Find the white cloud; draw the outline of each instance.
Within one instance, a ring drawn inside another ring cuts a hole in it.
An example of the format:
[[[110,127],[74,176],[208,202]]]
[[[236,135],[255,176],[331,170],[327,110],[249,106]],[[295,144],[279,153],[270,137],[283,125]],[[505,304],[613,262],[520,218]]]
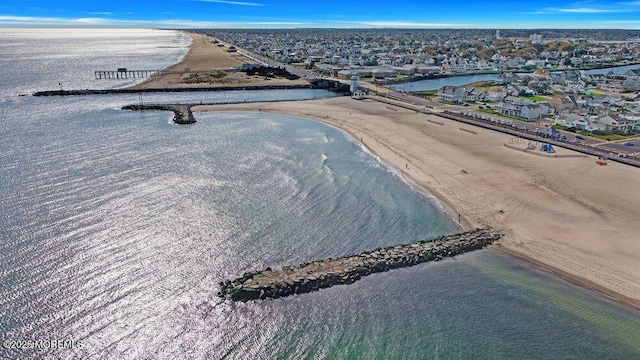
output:
[[[594,1],[581,1],[562,7],[550,7],[531,12],[525,12],[522,14],[597,14],[616,13],[620,13],[640,11],[640,1],[601,3]]]
[[[552,8],[550,10],[554,10],[561,13],[583,13],[587,14],[604,13],[617,13],[622,11],[618,9],[607,9],[587,8],[583,7],[581,8],[560,8],[556,9]]]
[[[186,20],[180,19],[158,20],[118,20],[95,17],[87,18],[65,18],[43,17],[6,16],[0,15],[0,27],[88,27],[107,28],[111,27],[116,28],[126,27],[139,28],[270,28],[284,28],[301,27],[311,25],[306,23],[298,22],[218,22]]]
[[[9,23],[14,22],[25,23],[46,22],[55,21],[59,21],[62,19],[60,18],[38,17],[15,16],[6,16],[0,15],[0,23]]]
[[[265,6],[264,4],[249,2],[239,1],[219,0],[194,0],[192,1],[203,2],[217,3],[234,5],[245,6]]]
[[[452,23],[440,23],[418,22],[394,21],[362,21],[360,22],[353,22],[350,24],[358,25],[361,27],[377,27],[400,28],[451,28],[468,27],[472,27],[472,24]]]

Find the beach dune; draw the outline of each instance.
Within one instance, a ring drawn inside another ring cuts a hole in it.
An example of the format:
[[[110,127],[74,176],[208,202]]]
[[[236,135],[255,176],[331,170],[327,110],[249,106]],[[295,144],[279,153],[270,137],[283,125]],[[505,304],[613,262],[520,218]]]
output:
[[[454,220],[460,213],[462,222],[469,228],[490,226],[506,235],[497,247],[552,271],[571,281],[603,293],[640,310],[640,173],[640,169],[615,163],[604,166],[597,165],[594,157],[544,157],[506,147],[512,140],[508,135],[466,125],[432,115],[422,114],[370,100],[356,100],[346,97],[318,100],[226,105],[198,106],[193,111],[264,111],[290,115],[324,122],[342,129],[445,203]],[[570,150],[563,150],[563,154],[571,154]]]

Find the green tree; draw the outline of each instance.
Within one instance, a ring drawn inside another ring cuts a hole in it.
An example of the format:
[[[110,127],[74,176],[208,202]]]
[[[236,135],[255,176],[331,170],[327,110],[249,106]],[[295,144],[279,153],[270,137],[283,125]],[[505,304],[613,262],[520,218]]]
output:
[[[574,44],[567,42],[561,42],[558,46],[558,51],[561,52],[568,51],[566,52],[571,52],[574,50],[575,46]]]
[[[479,57],[486,60],[491,58],[496,52],[491,48],[484,48],[478,52],[478,57]]]

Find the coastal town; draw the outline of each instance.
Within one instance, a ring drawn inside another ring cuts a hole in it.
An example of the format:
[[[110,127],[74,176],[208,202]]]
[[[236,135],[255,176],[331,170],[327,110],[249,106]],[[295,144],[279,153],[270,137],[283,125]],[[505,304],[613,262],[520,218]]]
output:
[[[394,86],[396,91],[407,92],[443,105],[451,105],[458,112],[480,119],[521,124],[520,129],[540,130],[535,126],[549,128],[547,136],[580,144],[586,134],[598,139],[617,156],[636,156],[640,142],[633,139],[640,131],[640,33],[636,31],[611,30],[444,30],[298,29],[285,31],[275,30],[200,30],[228,52],[244,51],[247,56],[285,66],[293,72],[303,68],[306,73],[348,81],[356,80],[363,95],[370,89]],[[397,84],[416,83],[442,78],[460,78],[477,74],[489,76],[489,80],[459,86],[443,85],[436,90],[406,91]]]
[[[233,52],[238,47],[273,59],[286,64],[298,63],[331,76],[347,76],[353,73],[344,70],[359,69],[361,77],[387,78],[399,75],[457,74],[479,71],[523,71],[536,69],[561,70],[576,68],[596,67],[637,63],[640,50],[640,35],[637,31],[603,30],[597,32],[569,30],[562,31],[490,30],[452,30],[352,29],[292,29],[286,30],[196,30],[234,45]]]

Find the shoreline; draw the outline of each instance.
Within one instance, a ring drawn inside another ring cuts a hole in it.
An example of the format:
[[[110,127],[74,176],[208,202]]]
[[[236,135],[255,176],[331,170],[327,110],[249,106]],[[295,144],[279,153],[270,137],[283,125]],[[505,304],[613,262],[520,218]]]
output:
[[[345,129],[326,122],[314,119],[304,119],[311,121],[318,122],[342,132],[347,139],[354,142],[363,149],[363,151],[368,152],[373,156],[386,168],[397,176],[414,191],[418,193],[434,206],[439,206],[441,211],[445,213],[453,223],[457,225],[461,231],[470,231],[474,229],[461,215],[461,222],[456,221],[455,214],[460,214],[451,203],[448,202],[446,198],[432,192],[431,190],[420,185],[405,171],[393,163],[386,160],[377,153],[365,143],[357,138],[355,134]]]
[[[582,230],[576,225],[577,235],[568,236],[556,231],[559,224],[552,224],[552,231],[531,231],[530,226],[500,220],[515,210],[508,206],[508,196],[504,199],[507,212],[478,208],[476,204],[465,203],[469,200],[464,199],[449,186],[440,186],[456,179],[468,180],[477,172],[461,174],[458,166],[454,172],[440,177],[439,172],[450,170],[449,164],[440,162],[443,158],[427,157],[426,162],[432,162],[437,168],[426,167],[420,161],[425,156],[405,152],[404,145],[391,144],[380,136],[395,130],[392,124],[400,122],[403,116],[422,116],[420,127],[427,128],[429,115],[413,113],[399,108],[395,111],[386,110],[384,105],[373,105],[350,99],[334,98],[294,102],[214,105],[210,106],[198,106],[196,111],[245,111],[266,112],[294,116],[313,121],[318,121],[341,130],[384,162],[390,165],[425,194],[435,197],[455,223],[454,214],[461,213],[463,229],[490,226],[506,234],[506,240],[494,248],[552,273],[564,280],[614,300],[626,308],[640,312],[640,281],[633,277],[633,267],[636,263],[622,265],[615,259],[611,263],[620,265],[611,268],[607,265],[593,263],[591,258],[569,261],[571,266],[563,268],[565,256],[570,256],[573,249],[564,247],[563,241],[575,246],[582,236],[588,233],[589,229]],[[501,137],[498,152],[504,150],[510,158],[517,158],[525,163],[532,161],[537,162],[554,161],[581,162],[581,166],[591,166],[591,158],[546,158],[504,148],[504,135],[478,128],[478,133],[489,132],[491,137]],[[592,211],[592,206],[587,206],[574,198],[566,207],[579,207],[579,212]],[[629,283],[625,280],[597,282],[622,272],[631,279]],[[351,116],[362,120],[356,124],[347,119],[356,109],[362,112]],[[376,125],[382,124],[382,128],[371,131],[367,123],[375,121]],[[627,240],[636,232],[632,229],[622,245],[626,247],[632,246]],[[596,259],[616,258],[618,254],[606,253]],[[424,136],[415,133],[416,139],[429,140],[428,133],[423,130]],[[464,136],[452,127],[448,126],[456,137]],[[393,139],[406,134],[389,134],[387,139]],[[482,157],[482,161],[491,164],[492,158]],[[459,149],[464,156],[474,155]],[[545,212],[537,211],[538,215],[544,218]],[[474,187],[468,191],[468,195],[475,192]],[[405,163],[409,165],[409,170],[402,167]],[[545,193],[550,189],[540,186]],[[342,114],[334,114],[339,108]],[[434,184],[429,180],[435,180],[440,184]],[[517,174],[519,169],[510,169]],[[413,120],[406,122],[414,126]],[[593,247],[600,245],[589,242]],[[628,294],[621,292],[627,288]],[[539,237],[545,241],[535,240]]]
[[[489,248],[525,262],[537,268],[547,271],[562,280],[578,286],[586,290],[607,298],[633,311],[640,317],[640,299],[636,299],[629,297],[597,284],[590,280],[559,269],[544,262],[503,246],[499,242],[494,244]],[[418,184],[411,175],[387,161],[364,143],[358,140],[353,133],[329,123],[313,119],[307,119],[313,121],[317,121],[342,131],[353,140],[365,148],[371,153],[378,158],[383,165],[393,167],[394,170],[404,177],[403,181],[408,181],[411,187],[425,197],[433,197],[437,203],[443,207],[442,211],[447,214],[452,221],[460,226],[463,231],[469,231],[474,228],[467,222],[463,215],[459,224],[455,219],[453,215],[458,213],[453,205],[444,197],[439,194],[435,194],[433,189],[425,188]],[[586,155],[566,155],[570,156],[586,157]],[[541,155],[525,152],[537,156]]]
[[[530,264],[540,269],[547,271],[562,280],[578,286],[586,290],[607,298],[635,312],[640,316],[640,299],[636,299],[629,297],[597,284],[589,279],[575,275],[557,268],[544,262],[503,246],[497,242],[492,248],[498,251]],[[455,208],[446,197],[436,193],[434,189],[424,188],[416,183],[416,179],[412,178],[410,174],[396,167],[401,174],[419,188],[418,192],[434,196],[437,202],[443,206],[443,210],[454,221],[453,214],[457,213]],[[463,217],[459,224],[463,230],[471,230],[472,226]],[[369,151],[377,156],[382,162],[386,162],[381,156],[371,149],[367,147]],[[346,132],[357,141],[358,141],[352,133]],[[332,126],[331,124],[320,121],[325,124]],[[361,142],[362,145],[366,147],[365,143]],[[540,156],[537,153],[531,155]],[[572,155],[576,157],[582,155]],[[389,163],[392,167],[394,164]],[[339,128],[344,131],[346,130]]]
[[[596,193],[609,179],[619,187],[630,189],[639,184],[628,177],[638,176],[637,169],[621,169],[611,166],[607,171],[616,169],[615,174],[608,176],[597,173],[590,158],[552,159],[575,171],[575,179],[595,178],[582,193],[565,174],[550,171],[546,158],[504,148],[506,135],[479,128],[477,134],[443,133],[444,126],[431,127],[423,120],[431,117],[400,108],[392,112],[383,105],[362,106],[371,103],[345,99],[326,99],[293,102],[238,104],[195,106],[200,111],[262,111],[293,116],[323,123],[341,130],[398,174],[413,188],[427,198],[434,197],[455,224],[455,214],[461,214],[462,229],[490,226],[506,234],[507,241],[503,240],[495,249],[555,274],[559,278],[614,300],[626,307],[640,313],[640,275],[633,272],[640,260],[633,238],[640,234],[640,225],[633,226],[634,219],[640,218],[640,212],[634,204],[640,203],[640,195],[630,196],[610,190],[601,197],[580,195]],[[168,69],[197,68],[206,64],[211,67],[211,60],[193,59],[194,48],[213,45],[195,39],[206,39],[200,35],[184,32],[193,38],[189,50],[180,61]],[[480,137],[487,139],[500,138],[499,149],[487,150],[480,140],[460,143],[459,138]],[[428,147],[412,149],[412,142],[429,141],[446,150],[430,152]],[[181,87],[166,78],[159,85],[166,87]],[[146,81],[127,89],[154,87]],[[622,173],[627,183],[615,182],[616,176]],[[545,177],[560,176],[561,181],[545,181]],[[604,239],[614,238],[615,245],[602,244]],[[422,116],[415,120],[404,120],[402,116]],[[480,205],[488,199],[493,200],[491,206]],[[357,119],[349,121],[353,112],[358,111]],[[492,189],[506,185],[504,192]],[[471,169],[469,173],[460,174],[460,169]],[[590,245],[580,253],[580,246]],[[451,120],[437,118],[441,123]],[[321,105],[310,110],[311,104]],[[501,150],[514,153],[504,155]],[[581,255],[573,258],[574,251]],[[532,171],[528,165],[536,165]]]
[[[608,299],[632,311],[640,317],[640,300],[629,297],[597,284],[589,279],[574,275],[538,260],[504,247],[499,244],[501,243],[496,243],[492,249],[532,265],[537,268],[551,273],[563,281],[570,283],[586,290]]]

